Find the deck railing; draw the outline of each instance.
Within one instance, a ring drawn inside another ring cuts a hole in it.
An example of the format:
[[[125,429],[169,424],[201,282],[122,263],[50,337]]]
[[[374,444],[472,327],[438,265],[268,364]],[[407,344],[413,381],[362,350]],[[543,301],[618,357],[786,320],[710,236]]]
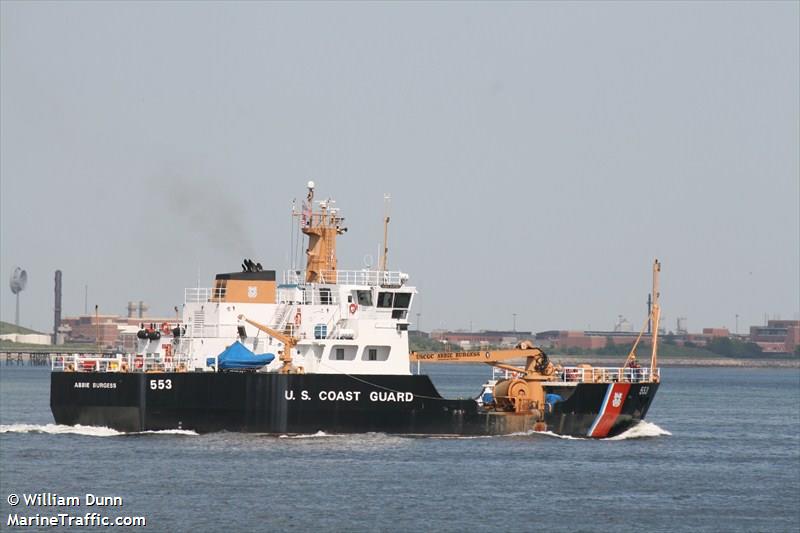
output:
[[[201,303],[224,300],[226,293],[226,288],[222,287],[197,287],[193,288],[185,288],[185,303]]]
[[[561,367],[554,377],[555,381],[571,383],[608,383],[619,382],[636,383],[660,381],[660,368],[652,370],[647,367],[632,368],[628,367],[585,367],[573,366],[571,367]],[[516,377],[514,372],[499,368],[493,368],[493,379],[510,379]]]
[[[190,370],[188,366],[190,360],[188,356],[174,354],[170,356],[156,353],[144,354],[55,354],[51,355],[51,371],[56,372],[91,372],[95,373],[114,372],[180,372]]]
[[[378,286],[402,286],[408,279],[408,275],[399,271],[352,270],[322,271],[322,280],[318,283],[353,285]],[[284,284],[291,285],[301,284],[305,282],[305,272],[294,270],[284,271],[283,280]]]
[[[652,369],[648,367],[640,367],[636,368],[624,367],[563,367],[557,376],[559,380],[565,382],[581,382],[600,383],[623,382],[632,383],[660,381],[660,373],[658,368]]]

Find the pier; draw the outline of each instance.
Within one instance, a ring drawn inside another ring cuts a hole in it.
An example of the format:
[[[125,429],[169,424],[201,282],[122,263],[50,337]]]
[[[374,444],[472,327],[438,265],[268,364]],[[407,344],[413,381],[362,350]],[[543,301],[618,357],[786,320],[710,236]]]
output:
[[[50,366],[51,355],[67,355],[60,352],[38,352],[16,351],[0,351],[0,362],[6,366],[12,365],[45,366]]]

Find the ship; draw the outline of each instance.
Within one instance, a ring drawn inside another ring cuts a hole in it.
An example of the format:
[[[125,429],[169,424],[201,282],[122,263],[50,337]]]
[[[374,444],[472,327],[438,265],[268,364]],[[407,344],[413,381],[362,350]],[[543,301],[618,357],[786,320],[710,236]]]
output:
[[[186,288],[182,310],[173,322],[142,324],[131,353],[53,355],[51,363],[50,407],[56,424],[102,426],[127,433],[179,429],[204,433],[224,431],[273,434],[354,433],[378,432],[411,435],[502,435],[544,432],[582,438],[606,438],[621,434],[644,419],[661,382],[657,361],[659,308],[658,278],[661,266],[657,259],[653,265],[653,304],[648,318],[653,325],[650,366],[640,366],[635,358],[639,337],[622,366],[562,365],[553,361],[543,349],[526,340],[507,348],[468,351],[418,352],[409,350],[409,317],[417,292],[406,273],[387,269],[388,213],[384,220],[384,246],[377,269],[341,270],[337,266],[336,239],[348,231],[334,199],[315,200],[315,183],[309,182],[302,206],[292,207],[293,233],[306,244],[305,269],[291,268],[280,275],[247,258],[235,272],[217,274],[211,287]],[[477,385],[475,398],[444,398],[420,363],[480,363],[491,367],[489,379]]]

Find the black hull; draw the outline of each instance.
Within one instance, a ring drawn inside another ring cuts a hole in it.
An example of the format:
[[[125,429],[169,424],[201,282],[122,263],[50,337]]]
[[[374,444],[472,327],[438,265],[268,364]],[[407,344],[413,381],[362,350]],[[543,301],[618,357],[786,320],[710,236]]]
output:
[[[535,416],[486,412],[473,400],[450,400],[441,397],[428,376],[365,375],[349,376],[318,374],[294,375],[255,373],[94,373],[52,372],[51,377],[51,409],[57,424],[103,426],[126,432],[175,429],[193,430],[200,433],[223,431],[287,434],[323,432],[334,433],[379,432],[409,434],[498,435],[532,430],[536,420]],[[643,419],[657,390],[658,384],[620,384],[583,383],[573,386],[546,386],[547,391],[564,398],[545,414],[546,429],[562,435],[602,437],[618,435]]]

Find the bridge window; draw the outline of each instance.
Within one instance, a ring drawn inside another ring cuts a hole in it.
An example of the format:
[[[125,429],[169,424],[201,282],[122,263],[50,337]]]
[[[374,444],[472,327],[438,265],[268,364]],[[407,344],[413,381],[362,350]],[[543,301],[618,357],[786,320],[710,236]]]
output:
[[[390,353],[390,346],[366,346],[363,351],[361,357],[362,361],[379,361],[377,362],[387,361]]]
[[[393,305],[393,298],[394,294],[390,292],[380,292],[379,294],[377,306],[379,308],[391,308]]]
[[[356,357],[357,351],[357,346],[333,346],[330,352],[329,359],[337,361],[353,361]]]
[[[395,319],[405,319],[407,315],[407,310],[401,309],[396,309],[392,311],[392,318]]]
[[[327,288],[324,288],[319,290],[320,296],[320,301],[321,305],[330,305],[332,302],[331,294],[331,290]]]
[[[357,301],[359,306],[373,306],[372,299],[372,291],[366,290],[360,290],[356,291]]]
[[[411,293],[401,292],[395,293],[394,302],[394,307],[402,309],[408,309],[410,302],[411,297]]]

